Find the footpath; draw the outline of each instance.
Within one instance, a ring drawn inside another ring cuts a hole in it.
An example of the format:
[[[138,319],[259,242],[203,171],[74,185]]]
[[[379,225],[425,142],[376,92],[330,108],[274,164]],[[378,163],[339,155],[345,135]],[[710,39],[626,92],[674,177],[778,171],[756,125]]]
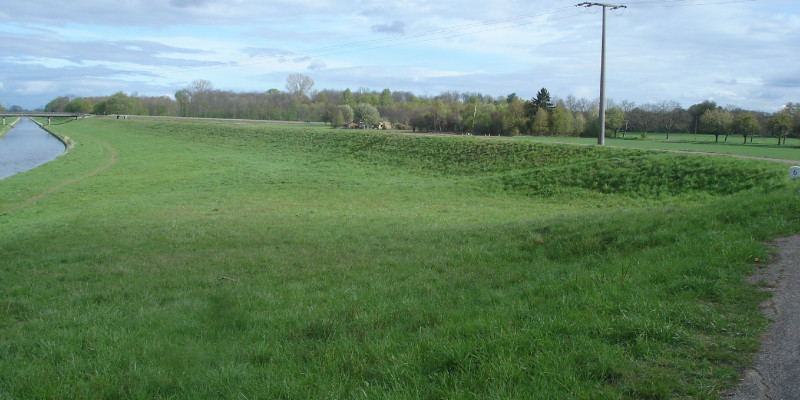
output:
[[[762,303],[760,308],[772,321],[763,339],[761,349],[756,355],[754,365],[744,370],[740,384],[730,393],[722,397],[729,400],[779,400],[800,399],[800,235],[777,239],[770,243],[776,248],[775,259],[749,278],[751,283],[766,282],[765,290],[772,291],[773,296]]]

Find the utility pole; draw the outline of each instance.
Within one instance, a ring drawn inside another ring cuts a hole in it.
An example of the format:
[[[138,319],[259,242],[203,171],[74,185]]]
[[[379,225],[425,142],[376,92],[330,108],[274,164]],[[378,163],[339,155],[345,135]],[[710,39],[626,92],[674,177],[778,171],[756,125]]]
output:
[[[599,122],[598,145],[604,146],[605,142],[604,138],[605,132],[605,110],[606,106],[605,95],[605,49],[606,45],[605,34],[606,30],[605,26],[606,16],[606,8],[610,8],[612,10],[623,8],[628,8],[624,5],[619,5],[600,3],[593,3],[585,2],[576,5],[576,7],[585,7],[587,8],[595,6],[602,7],[603,11],[602,27],[601,64],[600,91],[599,118]]]

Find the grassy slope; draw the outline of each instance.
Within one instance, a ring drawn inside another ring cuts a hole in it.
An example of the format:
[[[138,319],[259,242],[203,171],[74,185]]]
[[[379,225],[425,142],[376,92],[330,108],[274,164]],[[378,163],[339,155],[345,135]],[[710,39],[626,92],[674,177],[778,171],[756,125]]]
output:
[[[25,207],[0,214],[0,283],[0,389],[4,397],[152,397],[375,398],[626,398],[713,398],[722,386],[734,383],[734,371],[756,347],[764,321],[755,307],[762,295],[741,281],[755,260],[769,256],[761,241],[798,230],[797,188],[784,183],[784,167],[755,162],[589,148],[335,132],[316,128],[262,127],[98,120],[62,124],[55,129],[77,141],[76,148],[56,161],[0,182],[0,213],[68,180],[73,182]],[[611,183],[596,185],[598,175]]]
[[[0,137],[2,137],[11,129],[18,119],[19,118],[6,118],[6,124],[4,125],[0,125]]]

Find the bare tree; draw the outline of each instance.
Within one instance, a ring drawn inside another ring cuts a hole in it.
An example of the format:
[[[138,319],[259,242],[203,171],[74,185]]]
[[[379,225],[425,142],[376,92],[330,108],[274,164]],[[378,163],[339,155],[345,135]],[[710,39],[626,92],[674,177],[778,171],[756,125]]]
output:
[[[673,131],[680,126],[680,124],[684,118],[685,114],[679,103],[675,101],[663,101],[655,104],[655,110],[658,115],[658,120],[661,128],[663,128],[666,134],[666,139],[669,140],[669,133]]]
[[[299,97],[303,99],[307,99],[314,85],[314,81],[309,77],[303,74],[290,74],[286,79],[286,89],[291,95]]]
[[[191,106],[191,112],[193,116],[200,117],[205,117],[209,110],[209,100],[210,94],[213,89],[213,84],[207,80],[193,80],[188,88],[184,90],[184,95],[186,95]]]
[[[629,113],[630,123],[635,126],[639,130],[649,134],[655,127],[656,123],[655,119],[656,111],[655,107],[652,103],[648,103],[635,108]]]
[[[630,114],[636,108],[635,102],[626,100],[624,100],[620,103],[619,107],[622,109],[624,117],[624,125],[622,129],[623,135],[623,139],[625,136],[625,132],[627,132],[629,128],[629,124],[631,116]]]

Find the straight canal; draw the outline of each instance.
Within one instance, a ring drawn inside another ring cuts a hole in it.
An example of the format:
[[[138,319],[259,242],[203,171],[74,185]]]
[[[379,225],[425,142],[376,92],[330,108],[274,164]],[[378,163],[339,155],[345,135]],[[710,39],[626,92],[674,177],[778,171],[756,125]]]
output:
[[[13,128],[0,138],[0,179],[29,170],[54,159],[65,151],[65,146],[61,141],[40,127],[34,122],[27,118],[21,118]]]

